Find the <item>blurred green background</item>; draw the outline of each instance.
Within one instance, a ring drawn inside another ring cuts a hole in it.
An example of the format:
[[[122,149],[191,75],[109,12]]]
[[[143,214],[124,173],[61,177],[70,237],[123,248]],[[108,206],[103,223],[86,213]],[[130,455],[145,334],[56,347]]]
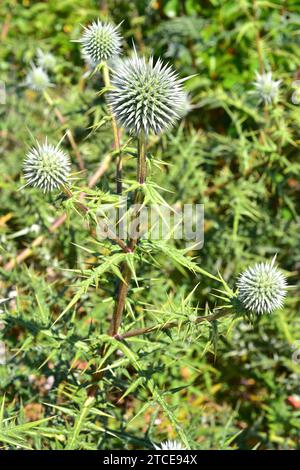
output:
[[[79,186],[94,173],[112,147],[110,126],[91,129],[105,114],[105,99],[96,95],[103,85],[100,74],[89,77],[77,42],[83,27],[98,17],[121,25],[125,56],[129,54],[134,42],[139,53],[160,58],[173,64],[181,77],[193,75],[186,85],[192,106],[181,123],[169,133],[150,141],[152,157],[163,162],[153,173],[152,179],[171,192],[166,197],[170,204],[200,202],[205,204],[205,242],[202,250],[192,253],[201,267],[214,274],[219,271],[233,289],[237,275],[251,263],[268,260],[277,253],[277,261],[294,287],[289,293],[284,309],[264,317],[254,326],[245,321],[215,323],[187,336],[165,335],[139,346],[145,369],[157,383],[179,424],[189,437],[193,449],[296,449],[300,447],[299,432],[300,396],[298,351],[300,338],[299,293],[300,245],[300,191],[299,170],[300,106],[291,102],[300,74],[300,6],[298,1],[199,0],[139,1],[107,0],[14,1],[2,0],[0,6],[0,81],[5,84],[6,103],[0,105],[0,262],[1,266],[0,343],[0,386],[4,396],[4,419],[19,425],[49,417],[53,418],[30,429],[12,429],[9,439],[0,438],[3,448],[29,447],[43,449],[148,448],[152,442],[179,436],[169,415],[152,403],[144,388],[129,389],[132,370],[124,368],[115,378],[107,403],[102,399],[87,415],[73,441],[69,439],[85,399],[84,384],[89,357],[87,350],[99,331],[107,331],[107,315],[111,312],[113,280],[108,278],[100,293],[91,288],[61,324],[49,327],[72,298],[76,275],[68,270],[95,262],[97,255],[79,248],[95,249],[93,237],[88,235],[78,215],[51,234],[47,229],[62,212],[61,201],[32,189],[18,191],[22,183],[22,161],[33,137],[42,140],[47,135],[52,142],[58,142],[67,128],[72,129],[86,167],[85,174],[79,173]],[[193,305],[212,309],[217,301],[212,290],[218,286],[208,278],[193,275],[168,259],[162,259],[160,268],[144,265],[139,288],[132,289],[126,320],[132,322],[148,305],[150,310],[180,310],[183,301],[194,288]],[[49,75],[54,86],[49,93],[66,120],[65,126],[59,123],[52,107],[39,94],[24,88],[24,81],[31,63],[35,62],[38,48],[55,56],[56,65]],[[262,67],[282,82],[279,102],[266,108],[250,93],[256,74]],[[45,239],[27,260],[13,269],[7,269],[7,263],[39,235]],[[96,187],[114,193],[114,167],[111,163]],[[125,166],[128,177],[135,175],[135,160],[129,158]],[[63,144],[72,156],[74,171],[79,171],[73,151],[65,140]]]

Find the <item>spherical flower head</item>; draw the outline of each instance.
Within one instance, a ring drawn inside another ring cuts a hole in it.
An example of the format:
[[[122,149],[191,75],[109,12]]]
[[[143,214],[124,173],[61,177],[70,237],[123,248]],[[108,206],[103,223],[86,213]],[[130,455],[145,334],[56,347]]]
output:
[[[84,33],[79,41],[82,45],[82,52],[85,57],[88,57],[91,63],[99,64],[100,62],[108,60],[114,56],[119,54],[121,50],[121,37],[119,33],[118,28],[109,23],[102,23],[99,19],[84,29]]]
[[[51,83],[46,71],[41,67],[39,66],[37,67],[33,64],[27,75],[25,81],[25,86],[27,86],[31,89],[35,91],[42,92],[53,85]]]
[[[168,440],[166,441],[161,443],[159,446],[155,445],[154,446],[156,450],[187,450],[186,448],[182,446],[182,445],[179,441],[173,440]]]
[[[133,57],[120,62],[114,71],[111,82],[114,89],[108,94],[108,100],[117,119],[120,125],[126,128],[131,134],[138,135],[143,132],[147,134],[151,133],[158,134],[172,126],[181,117],[186,104],[186,94],[183,90],[182,85],[183,80],[180,80],[177,75],[170,66],[164,65],[159,58],[155,64],[152,56],[148,62],[144,57],[139,58],[135,51]]]
[[[40,67],[46,70],[48,70],[50,71],[54,69],[56,65],[56,59],[54,55],[49,52],[44,52],[40,49],[37,49],[37,62],[39,66]]]
[[[258,96],[260,102],[264,102],[265,104],[269,104],[278,100],[279,94],[279,88],[281,83],[281,79],[276,81],[272,79],[272,72],[265,72],[261,74],[256,72],[256,81],[252,84],[254,84],[255,89],[254,93]]]
[[[71,166],[69,156],[57,146],[56,147],[48,143],[47,138],[42,145],[38,143],[28,152],[24,161],[24,175],[28,185],[42,189],[45,192],[49,192],[66,185],[70,174]]]
[[[275,261],[275,256],[271,262],[261,263],[248,268],[246,271],[241,274],[237,282],[238,292],[238,298],[246,310],[250,312],[260,314],[273,312],[273,311],[282,307],[286,295],[287,285],[286,279],[282,272],[274,265]]]

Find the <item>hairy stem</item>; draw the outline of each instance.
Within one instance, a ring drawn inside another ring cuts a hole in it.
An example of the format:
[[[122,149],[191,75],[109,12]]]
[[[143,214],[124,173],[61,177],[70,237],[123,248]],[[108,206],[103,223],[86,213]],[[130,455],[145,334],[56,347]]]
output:
[[[126,262],[125,262],[122,269],[122,275],[123,279],[119,285],[115,307],[111,323],[109,332],[111,336],[117,335],[120,326],[125,305],[132,274],[131,270]],[[138,155],[137,176],[137,180],[140,185],[144,184],[146,180],[146,139],[144,133],[141,133],[138,139]],[[133,253],[137,243],[137,237],[131,237],[129,244],[130,249]],[[135,198],[135,204],[138,204],[141,200],[141,191],[140,188],[136,191]],[[133,218],[138,217],[138,211],[135,211]]]
[[[122,279],[119,284],[114,310],[109,329],[109,335],[117,338],[119,327],[120,327],[124,310],[129,287],[132,275],[131,269],[125,261],[122,267]],[[138,184],[144,184],[146,180],[146,139],[144,134],[141,134],[138,139],[138,154],[137,177]],[[98,389],[98,384],[103,376],[103,371],[94,372],[91,386],[88,392],[89,396],[96,396]],[[133,252],[137,243],[137,237],[131,237],[129,244],[129,250]],[[138,204],[141,200],[141,191],[139,187],[135,195],[135,204]],[[105,356],[107,348],[104,344],[99,353],[101,358]],[[136,210],[134,217],[138,216],[138,212]]]
[[[120,140],[119,131],[115,117],[110,106],[109,107],[112,127],[114,139],[114,148],[117,152],[116,175],[116,188],[117,194],[122,194],[122,156],[120,144]],[[105,87],[109,89],[111,86],[109,71],[109,66],[108,68],[107,62],[102,62],[102,69],[103,79]]]

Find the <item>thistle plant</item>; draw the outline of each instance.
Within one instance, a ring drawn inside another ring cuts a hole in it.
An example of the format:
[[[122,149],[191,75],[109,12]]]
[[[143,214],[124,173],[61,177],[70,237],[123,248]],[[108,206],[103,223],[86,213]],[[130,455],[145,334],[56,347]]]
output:
[[[261,73],[256,72],[256,79],[253,84],[255,88],[253,93],[258,97],[259,101],[266,104],[270,104],[277,101],[279,97],[279,89],[281,84],[281,80],[274,80],[272,77],[272,72],[265,72]]]
[[[47,73],[41,66],[36,66],[33,64],[30,69],[26,76],[24,84],[31,89],[38,92],[42,92],[46,91],[49,87],[55,86],[51,83]]]
[[[181,58],[177,57],[178,72],[160,59],[148,58],[148,42],[141,55],[134,49],[132,57],[114,60],[121,49],[120,29],[98,20],[86,28],[80,42],[82,56],[103,76],[93,82],[107,100],[90,100],[93,89],[84,81],[85,88],[76,86],[75,75],[82,76],[77,64],[73,70],[71,94],[77,105],[68,115],[75,115],[80,131],[93,114],[95,131],[81,145],[89,159],[75,186],[71,177],[71,159],[75,150],[71,134],[67,131],[72,148],[69,156],[62,143],[52,145],[47,139],[38,141],[27,153],[24,163],[26,185],[37,189],[23,194],[26,201],[38,200],[41,212],[26,206],[30,218],[28,226],[40,219],[38,237],[18,228],[11,238],[7,237],[10,217],[18,214],[16,204],[0,217],[2,250],[0,257],[6,263],[6,252],[20,238],[21,251],[11,250],[4,281],[9,278],[11,268],[32,256],[30,269],[19,269],[18,300],[13,316],[6,311],[7,295],[1,315],[13,337],[21,337],[22,349],[14,338],[11,350],[19,352],[17,361],[23,366],[22,357],[27,355],[24,369],[12,368],[5,376],[9,395],[13,397],[19,383],[26,384],[27,372],[34,363],[37,377],[40,372],[55,380],[48,391],[48,380],[34,396],[45,394],[40,412],[58,419],[46,421],[36,439],[29,427],[28,438],[15,440],[16,444],[43,445],[68,449],[79,448],[153,447],[158,450],[182,451],[207,445],[210,433],[220,428],[220,446],[239,446],[240,423],[227,405],[224,412],[221,405],[225,391],[234,389],[233,404],[242,384],[242,396],[250,397],[241,401],[244,419],[252,399],[249,358],[254,350],[255,360],[266,349],[268,376],[262,381],[263,395],[259,394],[259,374],[255,376],[255,400],[266,397],[266,388],[273,385],[278,361],[271,352],[283,350],[294,334],[283,312],[275,316],[262,315],[283,307],[288,288],[285,276],[273,261],[265,262],[263,255],[273,242],[284,258],[287,246],[297,250],[297,240],[291,245],[291,235],[280,244],[278,239],[287,226],[293,228],[297,202],[292,196],[298,181],[292,180],[299,166],[288,165],[290,156],[295,154],[296,124],[287,129],[287,135],[280,134],[279,124],[284,103],[268,109],[269,117],[229,89],[237,75],[222,88],[222,80],[226,75],[221,64],[216,81],[210,47],[206,57],[195,57],[204,69],[209,64],[211,74],[202,74],[192,83],[194,108],[209,106],[197,123],[196,112],[184,122],[179,122],[192,107],[184,86],[183,69],[188,75],[196,71],[186,66],[180,68]],[[107,204],[118,208],[118,193],[128,197],[129,209],[124,216],[135,221],[140,217],[140,206],[150,208],[163,199],[161,185],[170,190],[165,197],[171,206],[207,200],[205,228],[207,236],[203,253],[183,248],[182,240],[160,240],[128,234],[121,240],[108,231],[105,240],[95,236],[100,210]],[[281,83],[262,73],[257,75],[255,93],[264,104],[276,103]],[[58,123],[52,119],[49,134],[67,129],[66,116],[61,115],[52,92],[41,86],[35,89],[41,93],[58,118],[60,129],[54,128]],[[238,278],[236,292],[229,287],[236,263],[251,252],[254,257],[261,253],[261,263],[249,267]],[[268,196],[272,198],[272,217],[279,207],[275,236],[270,227],[263,234],[258,219],[264,209],[263,224],[270,214]],[[38,192],[54,192],[55,204],[49,215]],[[38,51],[37,64],[47,74],[51,64]],[[258,329],[248,327],[246,312],[262,320]],[[274,447],[282,430],[273,432],[275,410],[270,419]],[[246,59],[237,55],[243,39],[233,44],[238,66]],[[6,422],[12,427],[5,411],[0,441],[5,443]],[[256,228],[261,237],[257,250],[252,231]],[[219,423],[210,420],[211,409],[217,410]],[[57,229],[67,220],[71,230],[67,227],[56,237]],[[29,395],[26,385],[15,406]],[[179,439],[160,442],[166,433]],[[42,279],[41,273],[47,261],[51,267]],[[236,383],[233,368],[245,379]],[[116,178],[111,177],[115,158],[117,162]],[[263,348],[252,348],[255,336]],[[21,415],[17,432],[25,430]],[[250,35],[260,21],[255,21],[248,31]],[[277,192],[276,179],[278,175],[283,176]],[[10,132],[7,147],[15,144]],[[211,367],[213,354],[219,354],[216,363]],[[231,39],[231,33],[225,41],[226,52]],[[198,47],[208,48],[201,37]],[[36,126],[37,136],[43,132],[42,126]],[[11,353],[8,347],[5,361],[9,362]],[[109,191],[110,184],[116,184],[116,191]],[[8,434],[7,445],[11,447],[12,437]],[[247,443],[246,428],[241,440]],[[205,352],[211,355],[206,365]],[[250,71],[255,60],[251,54]],[[95,187],[104,173],[106,178]],[[208,445],[216,448],[216,439]],[[190,50],[186,40],[185,54]],[[20,223],[16,216],[14,227]],[[286,262],[286,268],[295,266]]]
[[[169,66],[158,59],[155,64],[153,57],[151,57],[148,62],[144,57],[139,58],[135,50],[132,58],[120,61],[112,77],[112,83],[113,89],[109,94],[109,101],[119,124],[124,127],[131,134],[135,135],[146,134],[159,134],[173,126],[181,116],[186,106],[187,96],[184,92],[182,87],[183,79],[179,79],[177,73]]]
[[[147,165],[147,138],[150,133],[160,133],[173,125],[179,118],[186,100],[186,95],[183,90],[182,85],[183,80],[167,65],[163,65],[160,59],[154,64],[152,56],[148,63],[144,57],[139,58],[135,49],[133,57],[122,62],[119,62],[112,79],[113,90],[109,94],[109,102],[119,124],[124,126],[126,130],[137,138],[137,182],[140,187],[136,191],[134,203],[139,204],[143,202],[143,195],[140,189],[146,183]],[[118,335],[121,323],[130,281],[132,276],[132,271],[127,263],[124,263],[122,269],[122,279],[120,283],[109,333],[113,336]],[[130,238],[129,247],[131,251],[135,250],[137,243],[137,238]],[[138,217],[138,212],[134,213],[134,218]]]
[[[159,134],[169,129],[183,116],[187,101],[187,95],[183,88],[184,79],[180,79],[177,73],[169,66],[158,59],[155,63],[153,58],[138,57],[136,49],[130,59],[115,61],[116,65],[111,81],[107,61],[101,63],[105,87],[107,92],[116,149],[120,152],[120,146],[118,124],[137,140],[137,179],[134,200],[135,205],[143,203],[144,192],[147,187],[147,145],[150,134]],[[284,276],[276,269],[273,259],[271,264],[263,263],[247,270],[238,281],[238,297],[245,309],[259,313],[270,312],[282,305],[285,294],[286,284]],[[24,165],[24,174],[29,184],[41,189],[45,192],[65,187],[69,177],[70,169],[69,157],[57,147],[49,145],[46,139],[45,144],[36,146],[27,155]],[[123,259],[123,256],[133,255],[139,245],[139,239],[131,236],[126,243],[116,238],[117,243],[123,252],[119,275],[119,283],[115,297],[114,307],[108,334],[116,340],[123,340],[157,331],[178,327],[178,320],[165,322],[164,325],[156,325],[120,333],[123,315],[133,274],[133,270],[128,258]],[[193,325],[204,322],[212,322],[231,312],[226,311],[204,316],[193,315]],[[93,384],[88,393],[92,397],[97,393],[99,381],[104,373],[96,370],[93,374]],[[169,441],[161,444],[161,449],[183,449],[180,443]],[[108,355],[107,344],[99,350],[102,359]],[[80,203],[84,213],[89,212],[89,208]],[[190,317],[184,320],[183,324],[190,324]],[[220,281],[201,269],[202,273]],[[134,217],[139,217],[138,210],[134,212]],[[68,189],[68,196],[73,195]],[[117,180],[121,175],[117,173]]]
[[[28,152],[24,161],[24,175],[28,185],[41,189],[44,193],[49,192],[66,186],[70,175],[71,164],[69,156],[59,147],[59,144],[56,146],[49,144],[47,138],[43,144],[38,143]]]
[[[274,310],[282,308],[286,294],[287,284],[285,276],[275,265],[275,256],[271,262],[260,263],[248,268],[246,271],[241,274],[237,282],[238,292],[238,298],[246,310],[252,313],[260,314],[273,312]]]
[[[90,63],[100,64],[103,61],[107,61],[115,56],[120,54],[121,50],[121,37],[118,30],[119,26],[116,27],[109,23],[103,23],[99,19],[88,26],[84,28],[84,32],[80,40],[76,41],[82,44],[82,52],[85,57],[89,58]]]

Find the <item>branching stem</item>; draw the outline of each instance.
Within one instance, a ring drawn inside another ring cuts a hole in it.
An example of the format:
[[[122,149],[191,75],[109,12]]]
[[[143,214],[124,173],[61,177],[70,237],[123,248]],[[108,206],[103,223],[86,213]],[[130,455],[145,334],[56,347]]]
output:
[[[116,333],[113,337],[117,340],[122,341],[130,338],[147,334],[157,331],[165,331],[180,326],[180,323],[176,321],[172,322],[167,322],[164,324],[153,325],[152,327],[141,328],[129,331],[121,335]],[[212,322],[217,320],[225,316],[229,315],[233,313],[231,310],[227,311],[228,310],[209,315],[201,316],[197,317],[193,324],[198,324],[206,322]],[[88,394],[93,397],[96,395],[98,388],[97,383],[102,379],[104,370],[102,369],[94,373],[92,386],[89,389]],[[107,348],[103,345],[101,352],[102,359],[105,355]],[[181,325],[185,325],[192,322],[189,320],[187,320],[183,322],[182,321]]]
[[[109,329],[109,335],[118,339],[118,332],[120,327],[125,306],[130,282],[132,277],[132,272],[126,261],[125,261],[122,267],[122,279],[119,284],[116,299],[114,310]],[[147,166],[146,161],[146,139],[143,132],[138,139],[138,153],[137,176],[137,182],[142,186],[146,180],[146,170]],[[103,370],[93,372],[93,377],[91,386],[89,389],[88,393],[90,397],[94,397],[97,393],[98,389],[98,384],[103,376]],[[137,243],[137,237],[131,237],[128,246],[130,251],[133,252]],[[141,188],[138,188],[135,194],[135,205],[142,201]],[[99,353],[102,359],[104,358],[107,351],[106,345],[103,345]],[[135,211],[134,217],[138,217],[138,211]]]
[[[176,321],[172,322],[167,322],[163,324],[154,325],[150,327],[141,328],[129,331],[123,334],[114,335],[117,340],[122,340],[137,336],[148,334],[157,331],[163,331],[180,326],[180,323]],[[197,317],[194,322],[196,324],[202,323],[206,321],[211,322],[228,315],[233,313],[231,311],[224,311],[209,315],[201,316]],[[187,320],[183,322],[182,321],[181,325],[185,325],[192,322],[189,320]]]
[[[132,273],[127,263],[125,262],[122,269],[122,275],[123,279],[119,285],[115,307],[112,318],[109,332],[111,336],[117,335],[120,326],[125,305],[130,282],[131,281]],[[141,133],[138,139],[138,155],[137,176],[137,180],[140,185],[144,184],[146,180],[146,139],[144,133]],[[137,237],[131,237],[129,244],[130,251],[134,252],[137,242]],[[141,203],[141,190],[138,188],[135,195],[135,204]],[[138,211],[135,211],[134,218],[138,217]]]

